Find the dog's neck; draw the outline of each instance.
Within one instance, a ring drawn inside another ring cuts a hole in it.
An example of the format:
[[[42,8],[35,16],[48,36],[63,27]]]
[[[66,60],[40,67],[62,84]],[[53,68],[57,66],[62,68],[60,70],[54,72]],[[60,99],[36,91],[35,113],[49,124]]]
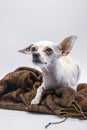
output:
[[[46,65],[40,65],[40,67],[42,71],[44,77],[50,76],[54,77],[52,76],[56,77],[56,72],[58,72],[57,68],[58,69],[60,70],[61,65],[60,64],[59,60],[56,61],[50,64]]]

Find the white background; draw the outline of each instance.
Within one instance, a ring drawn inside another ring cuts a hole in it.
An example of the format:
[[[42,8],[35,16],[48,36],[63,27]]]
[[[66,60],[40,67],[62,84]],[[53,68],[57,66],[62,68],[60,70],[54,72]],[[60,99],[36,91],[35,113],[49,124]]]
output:
[[[79,37],[78,38],[71,52],[71,56],[77,61],[81,69],[81,77],[79,82],[87,82],[87,72],[86,68],[87,64],[87,0],[0,0],[0,80],[4,75],[20,66],[29,66],[34,67],[34,66],[31,62],[31,58],[30,56],[26,56],[19,53],[16,51],[28,45],[31,41],[35,42],[41,40],[61,41],[62,40],[67,36],[74,34],[75,34]],[[15,130],[22,129],[20,130],[28,129],[35,130],[33,129],[44,130],[44,125],[51,121],[60,121],[61,119],[55,116],[45,115],[35,114],[24,112],[5,110],[0,109],[0,129],[3,130]],[[71,130],[75,129],[82,130],[86,130],[87,128],[87,121],[81,121],[74,119],[68,119],[67,121],[62,124],[52,126],[47,129],[54,130],[52,129]]]

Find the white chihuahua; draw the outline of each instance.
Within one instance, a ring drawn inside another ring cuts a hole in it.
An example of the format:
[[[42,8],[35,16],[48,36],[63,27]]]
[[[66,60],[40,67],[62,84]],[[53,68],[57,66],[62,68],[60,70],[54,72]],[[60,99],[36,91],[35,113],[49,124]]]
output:
[[[40,41],[34,44],[31,44],[26,48],[18,51],[27,54],[27,53],[31,53],[32,55],[32,61],[40,67],[42,71],[43,77],[43,81],[42,85],[38,88],[37,93],[35,97],[31,102],[31,104],[39,104],[43,94],[44,90],[54,89],[60,86],[64,86],[63,85],[67,86],[72,87],[76,86],[77,83],[79,78],[80,72],[79,66],[71,59],[68,55],[70,52],[77,37],[73,35],[72,36],[65,38],[62,42],[58,43],[54,43],[49,41]]]

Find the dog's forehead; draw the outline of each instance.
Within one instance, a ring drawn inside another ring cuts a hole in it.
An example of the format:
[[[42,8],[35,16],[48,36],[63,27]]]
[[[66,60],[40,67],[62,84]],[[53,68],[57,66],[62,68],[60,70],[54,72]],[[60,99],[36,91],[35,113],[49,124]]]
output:
[[[54,43],[50,41],[38,41],[40,42],[36,42],[34,45],[40,48],[51,47],[53,47],[55,43]]]

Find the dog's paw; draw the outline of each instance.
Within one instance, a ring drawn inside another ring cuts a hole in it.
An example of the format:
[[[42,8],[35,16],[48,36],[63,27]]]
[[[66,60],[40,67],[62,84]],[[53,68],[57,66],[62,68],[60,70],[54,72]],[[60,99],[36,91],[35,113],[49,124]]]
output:
[[[39,100],[35,99],[34,98],[31,102],[31,104],[39,104],[41,102]]]

